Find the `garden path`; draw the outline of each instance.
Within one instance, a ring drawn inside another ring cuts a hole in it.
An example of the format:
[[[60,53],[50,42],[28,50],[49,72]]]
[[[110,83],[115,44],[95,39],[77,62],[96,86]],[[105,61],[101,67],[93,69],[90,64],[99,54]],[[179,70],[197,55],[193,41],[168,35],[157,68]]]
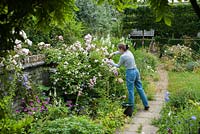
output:
[[[154,100],[150,101],[149,102],[150,107],[149,111],[139,110],[133,117],[130,123],[125,125],[124,130],[122,130],[115,133],[117,134],[156,134],[156,131],[159,129],[151,124],[153,119],[158,119],[160,115],[161,114],[159,114],[164,103],[164,95],[166,91],[168,84],[168,75],[166,70],[164,70],[164,66],[162,64],[158,66],[157,70],[160,78],[159,81],[155,82],[156,90],[156,94]]]

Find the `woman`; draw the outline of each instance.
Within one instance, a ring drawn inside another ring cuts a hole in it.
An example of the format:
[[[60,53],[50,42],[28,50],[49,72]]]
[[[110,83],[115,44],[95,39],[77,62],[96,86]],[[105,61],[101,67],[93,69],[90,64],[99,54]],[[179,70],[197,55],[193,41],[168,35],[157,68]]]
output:
[[[115,52],[110,55],[110,59],[113,55],[120,54],[121,54],[120,59],[118,64],[115,63],[111,60],[108,61],[109,65],[110,63],[111,65],[119,68],[122,65],[124,65],[126,69],[126,84],[128,91],[128,102],[133,104],[134,106],[134,86],[136,87],[137,91],[139,94],[144,106],[144,109],[147,110],[149,109],[148,101],[144,91],[142,85],[139,72],[136,66],[134,57],[132,53],[128,50],[129,46],[121,43],[118,46],[118,51]]]

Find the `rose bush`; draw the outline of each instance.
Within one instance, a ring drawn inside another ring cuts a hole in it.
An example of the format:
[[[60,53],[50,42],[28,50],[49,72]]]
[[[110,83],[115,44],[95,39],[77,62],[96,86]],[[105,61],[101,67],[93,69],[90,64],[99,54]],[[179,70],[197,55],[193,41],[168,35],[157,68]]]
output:
[[[73,44],[69,46],[64,45],[57,49],[46,49],[47,60],[49,64],[51,62],[55,62],[59,65],[56,67],[56,72],[53,74],[51,76],[53,87],[57,92],[59,96],[64,96],[68,98],[72,95],[75,97],[74,99],[78,100],[77,97],[82,98],[78,96],[96,97],[107,96],[114,94],[114,97],[119,95],[124,94],[125,89],[122,83],[121,77],[118,69],[107,65],[106,61],[109,55],[108,48],[99,44],[92,44],[92,35],[85,35],[85,44],[78,41]],[[56,51],[56,53],[51,53],[52,51]],[[115,95],[117,92],[118,89],[118,95]],[[112,87],[112,90],[109,89]]]

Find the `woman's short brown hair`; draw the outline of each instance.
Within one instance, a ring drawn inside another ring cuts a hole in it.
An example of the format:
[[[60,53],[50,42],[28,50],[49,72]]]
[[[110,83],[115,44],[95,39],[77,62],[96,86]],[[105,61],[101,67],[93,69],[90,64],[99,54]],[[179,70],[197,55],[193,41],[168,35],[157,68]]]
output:
[[[129,46],[122,43],[119,43],[118,46],[118,48],[124,50],[124,51],[128,50],[129,47],[127,47]]]

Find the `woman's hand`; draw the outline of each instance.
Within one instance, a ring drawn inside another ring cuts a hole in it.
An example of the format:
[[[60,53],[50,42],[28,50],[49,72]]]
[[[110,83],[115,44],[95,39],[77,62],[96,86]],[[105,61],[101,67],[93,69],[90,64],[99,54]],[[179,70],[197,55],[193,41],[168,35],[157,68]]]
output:
[[[112,64],[114,62],[110,59],[105,62],[108,64]]]
[[[113,57],[114,53],[111,53],[108,58],[109,59],[111,59]]]

